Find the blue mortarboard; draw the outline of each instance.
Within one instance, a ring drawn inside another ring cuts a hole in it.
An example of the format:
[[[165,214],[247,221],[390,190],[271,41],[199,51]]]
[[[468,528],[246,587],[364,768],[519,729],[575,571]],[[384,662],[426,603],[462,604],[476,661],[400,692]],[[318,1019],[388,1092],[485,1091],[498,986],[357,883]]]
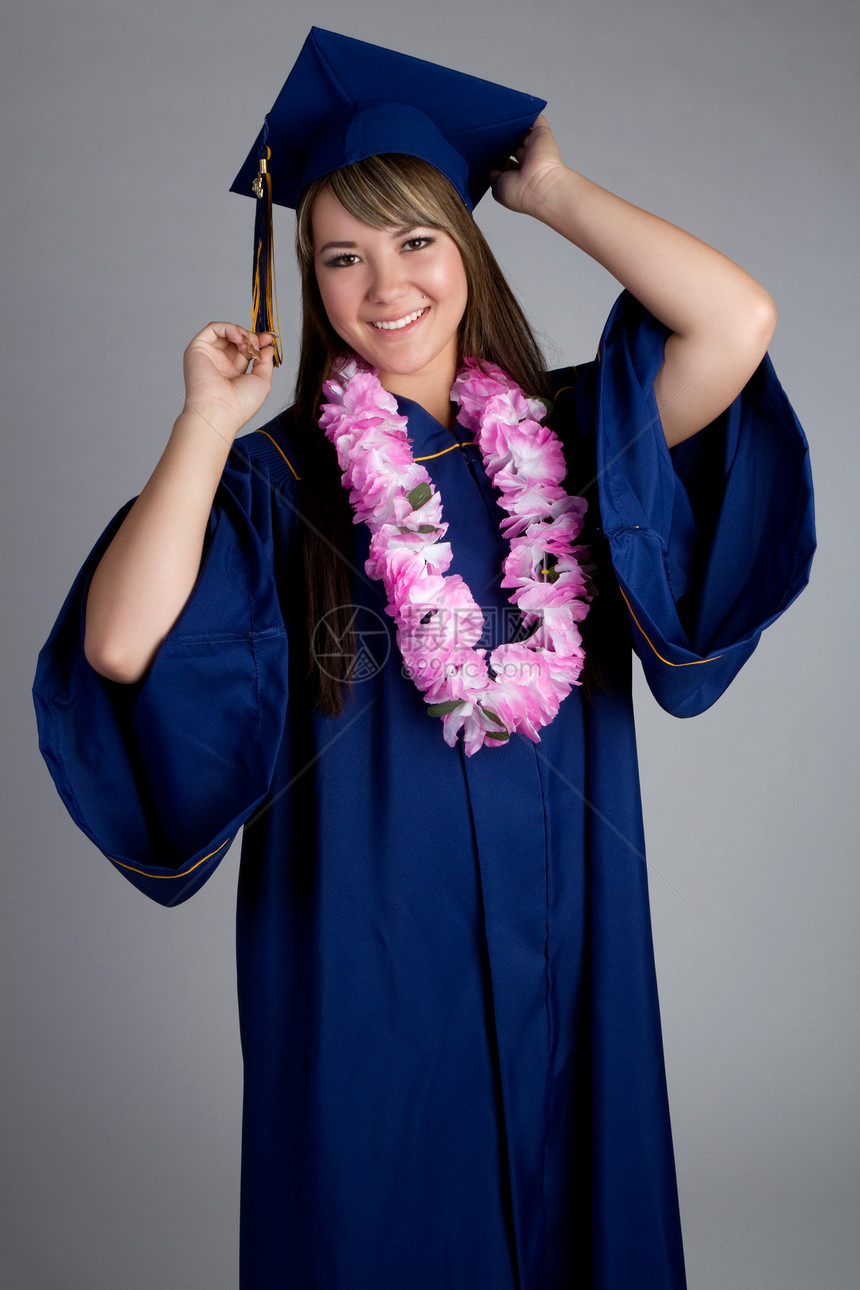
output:
[[[446,175],[471,209],[489,188],[489,173],[503,164],[546,105],[545,101],[447,68],[325,30],[312,28],[294,65],[230,191],[251,196],[260,158],[271,152],[272,202],[294,208],[304,188],[314,179],[353,162],[381,153],[402,153],[424,159]]]
[[[293,67],[230,191],[258,197],[254,265],[254,330],[272,330],[271,249],[271,203],[295,207],[304,189],[317,178],[366,157],[392,152],[423,158],[446,176],[471,210],[488,189],[490,172],[502,166],[546,105],[542,99],[374,45],[312,27]]]

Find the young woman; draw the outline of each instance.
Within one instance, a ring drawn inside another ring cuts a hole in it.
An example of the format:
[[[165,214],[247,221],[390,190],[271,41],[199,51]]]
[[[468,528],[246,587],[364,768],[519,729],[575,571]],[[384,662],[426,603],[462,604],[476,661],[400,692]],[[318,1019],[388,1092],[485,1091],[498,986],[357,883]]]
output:
[[[77,583],[41,659],[37,693],[43,749],[72,815],[131,882],[166,905],[184,900],[206,880],[244,823],[238,923],[240,1008],[246,1069],[242,1237],[242,1290],[285,1285],[342,1290],[682,1287],[684,1277],[652,955],[630,692],[631,643],[661,704],[683,716],[710,706],[755,647],[761,631],[803,587],[813,546],[805,441],[764,355],[776,319],[769,295],[739,267],[686,233],[604,191],[565,166],[542,115],[492,178],[493,197],[509,209],[539,219],[605,266],[624,286],[593,364],[548,375],[531,332],[435,146],[365,151],[303,182],[297,212],[304,322],[295,405],[256,434],[235,438],[269,395],[276,334],[210,323],[185,351],[186,401],[159,465],[138,499],[109,529]]]

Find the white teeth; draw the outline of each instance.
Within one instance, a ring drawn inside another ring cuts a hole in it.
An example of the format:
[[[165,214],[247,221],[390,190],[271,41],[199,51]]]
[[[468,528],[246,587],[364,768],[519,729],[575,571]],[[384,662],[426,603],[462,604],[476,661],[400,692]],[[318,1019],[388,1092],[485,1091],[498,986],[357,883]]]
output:
[[[389,322],[373,322],[372,324],[376,329],[385,330],[396,330],[404,327],[418,318],[425,312],[427,307],[423,307],[415,312],[395,321]]]

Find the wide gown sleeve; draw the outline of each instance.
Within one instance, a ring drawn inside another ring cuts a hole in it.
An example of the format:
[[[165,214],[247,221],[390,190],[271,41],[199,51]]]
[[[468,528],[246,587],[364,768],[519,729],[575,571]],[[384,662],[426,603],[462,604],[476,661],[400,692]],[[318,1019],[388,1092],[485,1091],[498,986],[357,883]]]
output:
[[[232,453],[213,506],[202,566],[194,592],[144,680],[134,687],[109,683],[91,668],[83,653],[84,611],[92,573],[126,511],[116,518],[92,552],[71,591],[39,659],[34,688],[40,746],[60,794],[74,821],[128,879],[153,899],[170,906],[186,899],[209,877],[238,830],[268,791],[282,734],[287,702],[287,640],[274,577],[275,530],[272,483],[246,456],[240,443]]]
[[[762,631],[782,613],[806,584],[815,545],[811,479],[806,439],[767,356],[736,400],[717,421],[670,452],[666,444],[654,395],[654,382],[663,359],[666,329],[625,292],[610,314],[594,367],[594,411],[597,429],[597,475],[601,520],[618,582],[629,611],[636,648],[653,694],[666,710],[681,717],[698,714],[714,703],[755,649]]]

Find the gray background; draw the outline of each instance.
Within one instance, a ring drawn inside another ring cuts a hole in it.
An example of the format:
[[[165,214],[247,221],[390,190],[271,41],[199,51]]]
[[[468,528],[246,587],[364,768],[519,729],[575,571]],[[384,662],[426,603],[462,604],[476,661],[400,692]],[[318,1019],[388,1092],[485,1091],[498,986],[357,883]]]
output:
[[[2,77],[4,264],[3,378],[6,610],[3,932],[4,1285],[16,1290],[225,1290],[235,1285],[241,1076],[233,972],[234,853],[192,903],[167,912],[139,897],[69,823],[38,756],[28,691],[37,652],[80,561],[112,511],[146,479],[178,409],[183,345],[209,317],[247,318],[252,205],[226,190],[312,22],[541,93],[569,164],[720,246],[768,285],[781,311],[772,355],[812,442],[818,489],[820,549],[811,588],[772,631],[718,707],[692,723],[668,719],[639,687],[640,741],[666,1047],[691,1290],[845,1290],[858,1284],[858,1127],[856,753],[857,316],[857,0],[606,0],[602,3],[377,0],[360,19],[356,3],[69,0],[6,0]],[[555,361],[590,358],[616,284],[553,234],[487,202],[478,215]],[[288,350],[293,344],[291,229],[287,215],[278,224],[281,314]],[[289,400],[290,361],[269,408]]]

